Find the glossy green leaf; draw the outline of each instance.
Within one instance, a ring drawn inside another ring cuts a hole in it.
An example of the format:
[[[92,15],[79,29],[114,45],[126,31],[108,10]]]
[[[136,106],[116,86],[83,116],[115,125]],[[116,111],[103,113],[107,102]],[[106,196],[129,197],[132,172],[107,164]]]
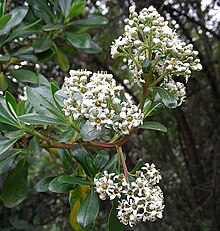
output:
[[[87,195],[86,199],[80,207],[77,213],[77,221],[80,226],[85,229],[89,227],[93,226],[94,223],[97,217],[99,210],[99,204],[97,195],[92,189]]]
[[[50,60],[54,57],[55,53],[55,51],[51,49],[49,49],[45,51],[37,54],[39,64],[40,63],[44,63]]]
[[[154,130],[163,132],[167,132],[167,128],[162,124],[158,122],[152,121],[146,121],[142,124],[144,125],[142,125],[137,128],[143,129]]]
[[[143,73],[148,74],[150,72],[152,64],[153,63],[152,60],[146,59],[145,59],[142,64],[142,67]]]
[[[26,101],[24,100],[22,100],[18,103],[17,108],[17,115],[19,116],[24,114],[25,112],[25,105]]]
[[[77,48],[83,49],[90,48],[91,46],[92,41],[90,35],[87,33],[81,34],[77,34],[70,32],[68,32],[66,33],[67,39],[71,44]]]
[[[109,155],[107,151],[103,150],[102,150],[98,152],[94,160],[95,165],[98,170],[101,171],[106,164],[108,163],[109,159]]]
[[[7,14],[3,16],[0,18],[0,30],[6,25],[11,18],[13,16],[11,14]]]
[[[25,114],[18,117],[18,119],[24,122],[37,125],[52,125],[50,124],[58,125],[62,125],[65,123],[59,119],[55,117],[45,115],[43,114],[31,113],[29,114]]]
[[[47,0],[38,0],[40,1],[32,0],[28,0],[26,1],[30,4],[30,8],[32,8],[34,13],[37,17],[42,19],[43,20],[48,23],[52,22],[52,19],[55,17],[52,12],[51,8],[50,8]]]
[[[34,50],[36,53],[40,53],[45,51],[49,49],[50,49],[50,48],[52,44],[52,42],[50,38],[40,38],[42,39],[38,39],[34,40],[33,45]]]
[[[15,69],[11,70],[11,72],[14,78],[15,78],[19,81],[22,82],[37,83],[38,81],[37,77],[37,73],[36,73],[24,68],[19,68],[21,69]]]
[[[71,7],[71,2],[73,1],[69,0],[58,0],[58,3],[62,12],[65,17],[68,15]]]
[[[6,103],[8,107],[9,111],[11,111],[12,114],[17,114],[17,103],[15,98],[11,93],[7,91],[5,94],[5,97]]]
[[[49,184],[52,180],[56,178],[58,176],[48,176],[50,177],[46,177],[40,180],[35,186],[36,191],[39,192],[45,192],[49,190]]]
[[[87,164],[87,160],[86,156],[89,155],[87,151],[83,146],[77,145],[72,148],[72,154],[73,156],[76,160],[82,167],[85,172],[88,176],[92,176],[89,166]]]
[[[6,0],[2,0],[2,2],[0,2],[0,17],[2,17],[4,15],[6,3]]]
[[[1,31],[0,29],[0,36],[4,35],[10,32],[10,30],[11,30],[16,26],[21,23],[24,18],[26,15],[28,11],[28,7],[20,6],[18,7],[17,7],[11,11],[11,15],[12,15],[10,19],[7,23],[2,29]]]
[[[80,1],[76,3],[74,3],[73,7],[72,5],[69,11],[68,18],[71,19],[78,15],[82,13],[85,7],[85,3],[84,1]]]
[[[9,167],[10,168],[14,161],[17,155],[19,155],[21,152],[21,150],[15,149],[11,149],[13,150],[9,150],[0,155],[0,174],[4,173],[4,172],[8,171]]]
[[[99,137],[103,134],[103,131],[102,130],[98,130],[94,127],[92,126],[90,122],[87,121],[86,123],[82,125],[80,132],[81,137],[83,141],[91,141]]]
[[[146,116],[152,116],[157,114],[164,110],[166,108],[162,102],[160,102],[151,107],[150,111],[149,109],[148,112],[147,111]]]
[[[3,202],[6,207],[11,208],[19,204],[26,198],[28,186],[27,182],[28,164],[27,159],[24,158],[19,161],[17,165],[9,174],[5,180],[3,185],[2,192],[2,198]]]
[[[61,193],[68,192],[71,188],[72,190],[73,186],[65,183],[59,182],[58,180],[60,176],[58,176],[49,183],[49,190],[55,193]]]
[[[8,78],[2,73],[0,73],[0,91],[5,91],[8,87],[9,86],[8,82]]]
[[[79,176],[69,175],[63,175],[59,177],[58,180],[59,182],[68,184],[73,185],[77,184],[86,185],[91,185],[91,183],[84,178]]]
[[[34,62],[38,62],[38,59],[33,50],[33,47],[28,46],[24,46],[22,47],[17,51],[11,54],[11,56],[15,57],[21,60],[33,62],[36,63]]]
[[[125,226],[121,223],[117,217],[118,209],[117,211],[118,204],[118,200],[116,199],[112,201],[112,207],[109,215],[108,224],[108,231],[123,231],[125,230]]]
[[[18,125],[18,121],[13,117],[8,109],[4,98],[0,97],[0,122],[3,123],[8,124],[13,126]]]
[[[108,24],[108,19],[106,17],[99,15],[92,15],[90,16],[86,19],[82,19],[74,22],[74,25],[89,26],[99,26]]]
[[[48,23],[50,24],[46,24],[45,27],[44,25],[42,29],[45,31],[54,31],[61,30],[65,27],[61,24]]]
[[[55,53],[54,58],[55,61],[60,67],[63,71],[68,71],[70,66],[69,61],[65,54],[63,50],[54,43],[54,45],[53,43]]]
[[[108,171],[109,172],[116,172],[118,160],[118,154],[116,154],[112,156],[110,160],[109,160],[104,168],[104,170]]]
[[[153,89],[157,89],[156,90],[160,96],[162,101],[166,107],[172,109],[172,108],[176,108],[178,104],[177,101],[178,100],[174,97],[175,96],[161,87],[157,87]]]

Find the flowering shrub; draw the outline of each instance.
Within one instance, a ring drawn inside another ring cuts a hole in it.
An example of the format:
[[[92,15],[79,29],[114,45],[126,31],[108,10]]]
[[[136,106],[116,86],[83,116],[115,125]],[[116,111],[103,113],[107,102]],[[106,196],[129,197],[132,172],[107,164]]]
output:
[[[185,101],[186,93],[184,84],[175,80],[180,77],[189,78],[192,70],[201,70],[200,60],[196,57],[199,52],[193,51],[193,46],[181,41],[178,35],[173,31],[159,14],[154,7],[144,8],[138,15],[133,5],[130,9],[129,18],[125,20],[125,33],[115,40],[111,48],[111,54],[113,58],[122,57],[132,74],[133,80],[141,89],[140,100],[136,106],[131,96],[124,92],[124,88],[117,84],[112,74],[101,71],[96,73],[86,70],[70,70],[70,77],[66,77],[61,90],[56,84],[45,81],[41,84],[27,87],[27,101],[21,101],[17,104],[15,99],[8,91],[0,101],[0,122],[9,126],[15,130],[5,131],[5,136],[1,138],[1,161],[14,161],[16,156],[17,166],[7,175],[2,191],[2,198],[4,205],[10,208],[22,202],[26,198],[27,184],[28,156],[38,153],[48,153],[53,157],[60,157],[63,162],[67,160],[71,168],[71,175],[66,174],[65,168],[60,174],[43,178],[36,186],[37,191],[42,192],[49,190],[56,193],[70,192],[71,224],[74,230],[92,230],[99,211],[98,195],[101,200],[109,199],[114,202],[109,219],[109,231],[114,230],[115,225],[122,231],[125,225],[133,226],[139,222],[154,221],[162,216],[164,207],[163,194],[158,184],[161,179],[161,175],[154,165],[138,161],[133,170],[128,171],[122,147],[137,129],[148,129],[166,132],[167,130],[165,126],[155,121],[150,121],[148,117],[160,112],[165,108],[171,109],[181,105]],[[116,154],[110,157],[108,149],[117,150]],[[21,144],[24,138],[28,139],[28,149],[27,142]],[[26,155],[18,155],[23,152]]]

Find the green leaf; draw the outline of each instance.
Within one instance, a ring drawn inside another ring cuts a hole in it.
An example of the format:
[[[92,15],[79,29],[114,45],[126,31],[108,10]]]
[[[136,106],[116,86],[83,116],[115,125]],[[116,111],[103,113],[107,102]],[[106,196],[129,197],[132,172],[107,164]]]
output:
[[[6,0],[2,0],[4,1],[0,2],[0,17],[2,17],[4,15],[6,3]]]
[[[55,51],[51,49],[49,49],[41,53],[39,53],[37,54],[38,58],[38,62],[40,63],[44,63],[52,59],[55,53]]]
[[[63,71],[68,71],[70,66],[69,61],[62,49],[58,47],[54,42],[53,45],[55,53],[54,58],[55,61],[60,67]]]
[[[146,114],[146,116],[152,116],[157,114],[164,110],[165,108],[164,104],[161,102],[158,103],[151,108]]]
[[[10,55],[9,54],[5,54],[5,55],[0,56],[0,62],[8,62],[10,59]]]
[[[123,231],[125,230],[125,226],[121,223],[117,217],[118,209],[117,211],[118,204],[118,200],[116,199],[112,201],[112,208],[109,215],[108,224],[108,231]]]
[[[58,0],[58,3],[62,12],[65,17],[67,16],[71,7],[71,0]]]
[[[118,159],[118,154],[114,154],[116,155],[113,155],[104,168],[104,170],[108,171],[109,172],[116,172]]]
[[[11,18],[12,16],[12,14],[7,14],[3,16],[0,18],[0,30],[6,25]]]
[[[39,192],[44,192],[48,191],[49,187],[49,183],[58,176],[48,176],[50,177],[46,177],[40,180],[35,186],[36,191]]]
[[[60,176],[58,176],[49,183],[49,190],[55,193],[61,193],[68,192],[71,188],[72,190],[73,186],[65,183],[59,182],[58,180]]]
[[[103,131],[102,130],[98,130],[94,127],[92,126],[90,122],[87,121],[86,123],[82,125],[80,132],[81,137],[83,141],[91,141],[99,137],[103,134]]]
[[[99,151],[94,160],[95,165],[98,170],[101,171],[106,164],[108,163],[109,159],[109,155],[107,151],[103,150]]]
[[[92,176],[92,174],[89,167],[87,163],[87,158],[85,158],[89,155],[85,148],[83,146],[77,145],[72,148],[72,154],[75,159],[82,167],[85,172],[88,176]]]
[[[44,25],[42,29],[45,31],[52,31],[61,30],[65,27],[61,24],[48,23],[50,24],[46,24],[45,27]]]
[[[13,150],[9,150],[0,155],[0,174],[4,173],[4,172],[8,171],[9,167],[10,168],[14,161],[16,156],[21,153],[21,150],[15,149],[11,149]]]
[[[41,125],[53,125],[51,124],[58,125],[64,125],[64,122],[57,118],[51,116],[47,116],[42,114],[32,113],[28,114],[25,114],[18,117],[18,119],[22,121],[30,124]]]
[[[88,33],[80,34],[76,34],[71,32],[67,32],[66,35],[67,35],[67,39],[71,44],[77,48],[83,49],[90,48],[91,46],[92,41],[90,35]]]
[[[177,101],[178,100],[174,97],[175,96],[161,87],[156,87],[153,89],[157,89],[156,90],[160,96],[162,101],[166,107],[172,109],[172,108],[176,108],[178,104]]]
[[[8,79],[1,71],[0,76],[0,91],[5,91],[8,87],[9,86],[8,81]]]
[[[47,37],[48,38],[43,38],[34,40],[33,45],[34,50],[36,53],[40,53],[45,51],[49,49],[50,49],[50,48],[52,44],[52,43],[51,39]]]
[[[27,1],[30,5],[30,6],[33,10],[34,14],[39,18],[40,18],[46,22],[48,23],[52,22],[52,19],[56,16],[54,15],[53,15],[52,11],[48,4],[48,1],[46,0],[42,0],[38,1],[34,0],[27,0]]]
[[[11,111],[11,113],[16,115],[17,113],[17,104],[16,100],[13,95],[9,92],[7,91],[5,94],[6,105],[8,106],[9,111]]]
[[[35,155],[37,155],[41,154],[41,151],[42,149],[40,145],[40,141],[38,137],[35,136],[30,140],[29,145],[29,152]]]
[[[15,78],[19,81],[22,82],[37,83],[38,81],[37,77],[37,73],[36,73],[24,68],[19,68],[21,69],[15,69],[11,70],[11,72],[14,78]]]
[[[22,231],[26,230],[30,230],[31,228],[30,224],[25,220],[21,219],[18,219],[17,215],[11,215],[9,218],[10,224],[15,228],[17,229],[15,230],[24,230]]]
[[[26,101],[24,100],[22,100],[18,103],[17,108],[17,115],[19,116],[24,114],[25,112],[25,105]]]
[[[74,175],[63,175],[59,177],[58,180],[59,182],[68,184],[73,185],[77,184],[86,185],[91,185],[91,183],[84,178],[80,176]]]
[[[11,208],[19,204],[26,198],[28,186],[27,181],[28,167],[28,163],[26,158],[22,158],[18,163],[16,167],[10,172],[5,181],[3,185],[2,192],[2,198],[3,202],[6,207]]]
[[[77,213],[77,221],[80,226],[85,229],[91,227],[94,223],[97,217],[99,210],[99,204],[98,200],[97,195],[92,189],[87,195],[86,199],[80,207]]]
[[[116,154],[112,156],[110,160],[109,160],[104,168],[104,170],[107,170],[109,172],[115,172],[117,168],[118,158],[118,154]]]
[[[74,22],[74,25],[89,26],[99,26],[108,24],[108,19],[106,17],[99,15],[92,15],[90,16],[86,19],[82,19]]]
[[[148,74],[150,72],[152,64],[152,60],[146,59],[145,59],[142,64],[142,67],[143,73]]]
[[[82,13],[85,7],[85,2],[83,1],[78,1],[80,2],[76,2],[73,6],[72,5],[69,11],[68,17],[70,20],[76,16]]]
[[[17,51],[11,54],[11,56],[18,58],[18,59],[27,61],[34,62],[34,63],[38,61],[38,59],[33,50],[33,47],[28,46],[24,46],[22,47]]]
[[[28,11],[28,7],[20,6],[18,7],[17,7],[11,11],[11,15],[12,15],[10,19],[7,23],[1,31],[0,29],[0,36],[4,35],[10,32],[10,30],[11,30],[19,24],[20,24],[22,20],[23,20],[26,15]]]
[[[10,148],[12,147],[14,143],[18,140],[24,135],[23,131],[13,131],[15,132],[11,132],[6,134],[8,136],[1,137],[0,140],[0,155],[5,152]]]
[[[134,168],[130,171],[131,174],[135,174],[136,171],[140,170],[140,168],[144,166],[144,162],[143,159],[139,159],[136,163]]]
[[[165,126],[158,122],[152,121],[145,121],[143,125],[142,125],[137,128],[143,129],[154,130],[163,132],[167,132],[167,128]]]
[[[8,109],[4,98],[0,97],[0,122],[3,123],[8,124],[13,126],[17,126],[18,125],[18,121],[13,117]]]

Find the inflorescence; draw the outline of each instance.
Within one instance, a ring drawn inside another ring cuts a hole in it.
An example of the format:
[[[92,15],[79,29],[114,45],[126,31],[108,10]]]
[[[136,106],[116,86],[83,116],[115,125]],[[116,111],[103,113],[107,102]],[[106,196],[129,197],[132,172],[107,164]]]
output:
[[[70,73],[71,77],[65,78],[64,86],[65,92],[68,98],[64,100],[64,111],[66,116],[71,116],[75,119],[79,118],[79,117],[88,119],[92,126],[93,126],[100,130],[104,127],[107,128],[112,128],[116,131],[125,134],[129,134],[130,129],[137,127],[143,123],[143,115],[141,111],[137,106],[133,104],[132,99],[129,94],[123,92],[123,86],[117,86],[112,74],[109,74],[105,72],[93,73],[91,71],[83,70],[71,70]],[[122,99],[122,95],[124,95],[124,99]]]
[[[124,174],[119,174],[104,172],[102,176],[94,179],[94,183],[96,191],[99,195],[100,199],[104,200],[108,197],[111,201],[117,198],[119,199],[118,212],[117,217],[123,224],[132,226],[139,222],[154,221],[159,218],[162,218],[162,213],[164,208],[163,199],[163,195],[162,191],[158,185],[161,178],[160,172],[156,169],[154,164],[150,164],[146,163],[140,170],[136,172],[132,181],[130,182],[125,178]]]

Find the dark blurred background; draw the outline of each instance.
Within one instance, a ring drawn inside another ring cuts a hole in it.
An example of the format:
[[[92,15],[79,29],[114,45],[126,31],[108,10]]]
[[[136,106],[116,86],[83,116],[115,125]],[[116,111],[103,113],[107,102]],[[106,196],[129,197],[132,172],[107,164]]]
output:
[[[137,1],[127,0],[123,1],[119,0],[102,0],[98,1],[90,0],[87,4],[87,12],[94,12],[104,14],[109,20],[109,24],[92,32],[93,39],[104,49],[102,53],[91,55],[80,53],[71,57],[71,69],[85,68],[93,71],[104,70],[114,74],[117,81],[122,84],[124,79],[129,76],[128,71],[119,59],[113,61],[110,56],[110,46],[113,40],[123,33],[123,21],[128,15],[128,9],[135,1],[138,11],[143,8],[152,5],[169,21],[171,27],[175,28],[183,40],[193,44],[195,50],[199,50],[199,56],[203,67],[202,71],[193,73],[187,84],[187,100],[181,107],[171,111],[167,110],[158,116],[154,116],[153,120],[163,123],[169,129],[167,134],[151,131],[146,131],[136,134],[123,146],[126,153],[129,169],[133,166],[137,159],[142,158],[147,162],[153,162],[161,171],[163,179],[160,185],[165,193],[165,204],[164,219],[151,223],[139,224],[132,230],[167,231],[220,231],[220,225],[220,101],[220,0],[187,0],[183,1],[177,0],[143,0]],[[68,195],[61,195],[50,193],[36,193],[33,186],[41,177],[46,176],[56,171],[53,164],[49,165],[49,158],[45,157],[39,163],[35,163],[31,170],[29,198],[25,202],[13,209],[7,209],[0,205],[0,230],[17,230],[12,226],[16,219],[27,223],[27,230],[48,230],[52,231],[71,230],[69,223],[69,214]],[[58,68],[54,68],[54,63],[45,63],[41,70],[49,78],[54,77],[61,85],[65,74]],[[109,203],[104,203],[95,229],[96,231],[106,230],[107,214],[110,208]],[[138,101],[138,87],[134,85],[125,87],[132,96]],[[25,1],[7,1],[8,8],[13,8]]]

